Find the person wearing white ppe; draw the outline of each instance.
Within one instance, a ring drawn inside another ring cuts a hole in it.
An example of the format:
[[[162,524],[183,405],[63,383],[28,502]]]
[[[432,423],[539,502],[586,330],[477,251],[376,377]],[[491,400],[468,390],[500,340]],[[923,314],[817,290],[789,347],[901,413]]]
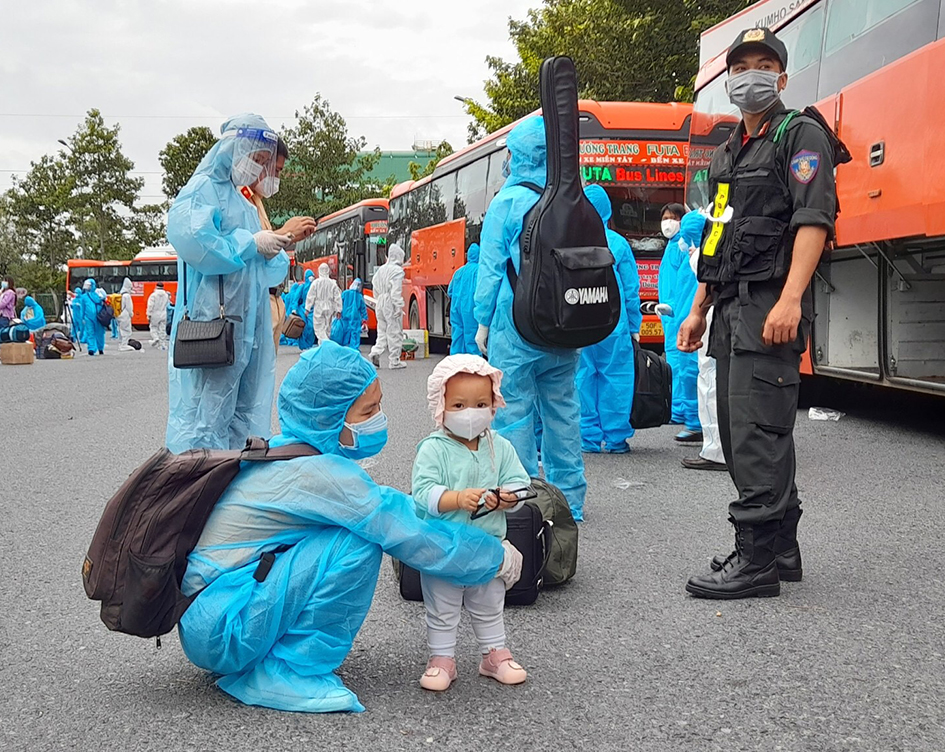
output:
[[[397,244],[393,244],[390,248],[387,262],[377,269],[372,280],[377,322],[377,340],[369,355],[375,367],[380,367],[380,356],[387,350],[389,354],[389,366],[392,370],[405,368],[406,364],[400,360],[404,337],[403,330],[403,310],[404,306],[403,293],[404,271],[403,266],[405,258],[404,250]]]
[[[718,420],[716,390],[716,359],[708,356],[709,338],[708,335],[698,353],[698,412],[703,434],[702,450],[697,458],[682,458],[682,465],[688,469],[724,471],[728,470],[724,457]],[[696,274],[698,262],[698,247],[690,246],[688,250],[690,267]],[[707,332],[711,330],[713,311],[711,307],[706,312]]]
[[[121,299],[121,311],[117,318],[120,339],[119,348],[120,351],[130,351],[135,350],[128,344],[132,334],[133,300],[132,301],[133,284],[130,279],[126,277],[123,281],[120,291]]]
[[[255,184],[276,158],[278,136],[259,115],[246,114],[231,118],[222,127],[222,137],[209,151],[171,206],[168,217],[167,237],[178,253],[178,288],[169,358],[169,409],[166,444],[173,453],[197,448],[218,449],[240,449],[250,435],[270,437],[275,374],[275,359],[268,289],[281,283],[288,273],[289,260],[283,249],[293,241],[289,235],[262,229],[257,209],[243,197],[238,187]],[[218,319],[221,312],[221,281],[224,308],[234,325],[234,364],[225,368],[176,369],[173,357],[177,328],[184,316],[197,321]]]
[[[331,278],[329,265],[323,263],[319,265],[317,278],[310,287],[305,304],[306,313],[312,318],[314,332],[319,345],[329,339],[333,319],[341,313],[342,308],[341,291],[336,281]]]
[[[167,350],[167,335],[166,331],[167,309],[169,302],[169,295],[164,289],[163,283],[159,282],[152,293],[148,298],[146,312],[149,324],[151,347],[159,347],[163,350]]]

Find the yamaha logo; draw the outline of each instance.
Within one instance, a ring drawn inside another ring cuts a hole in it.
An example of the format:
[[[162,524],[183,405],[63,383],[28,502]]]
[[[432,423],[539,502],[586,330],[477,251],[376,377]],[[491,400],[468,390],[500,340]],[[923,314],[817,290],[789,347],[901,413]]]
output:
[[[609,302],[609,296],[608,289],[605,285],[604,287],[582,288],[570,288],[565,293],[565,301],[570,305],[589,305],[605,303]]]

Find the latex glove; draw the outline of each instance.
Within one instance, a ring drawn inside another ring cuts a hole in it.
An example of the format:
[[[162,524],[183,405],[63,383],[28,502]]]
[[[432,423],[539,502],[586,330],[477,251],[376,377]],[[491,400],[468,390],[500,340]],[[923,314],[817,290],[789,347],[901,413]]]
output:
[[[655,313],[661,320],[665,317],[673,317],[674,313],[672,308],[669,304],[661,303],[655,307]]]
[[[272,231],[264,230],[254,234],[254,239],[259,253],[269,260],[275,257],[286,247],[294,241],[292,235],[282,235]]]
[[[632,339],[638,343],[640,343],[641,340],[640,333],[636,332],[638,333],[632,333]]]
[[[487,353],[487,348],[489,332],[489,328],[481,325],[479,325],[477,332],[475,336],[475,341],[481,353],[485,356]]]
[[[506,540],[501,543],[505,551],[503,562],[496,576],[504,582],[507,590],[511,588],[521,577],[523,561],[522,554],[508,541]]]

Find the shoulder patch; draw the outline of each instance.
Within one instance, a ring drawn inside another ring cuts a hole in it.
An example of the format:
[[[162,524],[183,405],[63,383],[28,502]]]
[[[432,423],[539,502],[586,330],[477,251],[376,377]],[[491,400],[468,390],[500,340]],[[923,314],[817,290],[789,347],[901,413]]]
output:
[[[790,169],[792,174],[797,181],[806,184],[810,183],[817,174],[821,160],[821,154],[807,150],[802,150],[793,157],[790,163]]]

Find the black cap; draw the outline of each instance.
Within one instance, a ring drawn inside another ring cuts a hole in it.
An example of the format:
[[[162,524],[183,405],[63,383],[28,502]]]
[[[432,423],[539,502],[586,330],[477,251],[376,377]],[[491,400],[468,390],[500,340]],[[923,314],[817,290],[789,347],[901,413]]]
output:
[[[787,69],[788,55],[787,49],[782,41],[778,39],[774,32],[767,28],[754,28],[741,31],[730,47],[726,59],[726,67],[731,67],[733,57],[739,52],[751,47],[763,47],[774,53],[781,63],[783,71]]]

